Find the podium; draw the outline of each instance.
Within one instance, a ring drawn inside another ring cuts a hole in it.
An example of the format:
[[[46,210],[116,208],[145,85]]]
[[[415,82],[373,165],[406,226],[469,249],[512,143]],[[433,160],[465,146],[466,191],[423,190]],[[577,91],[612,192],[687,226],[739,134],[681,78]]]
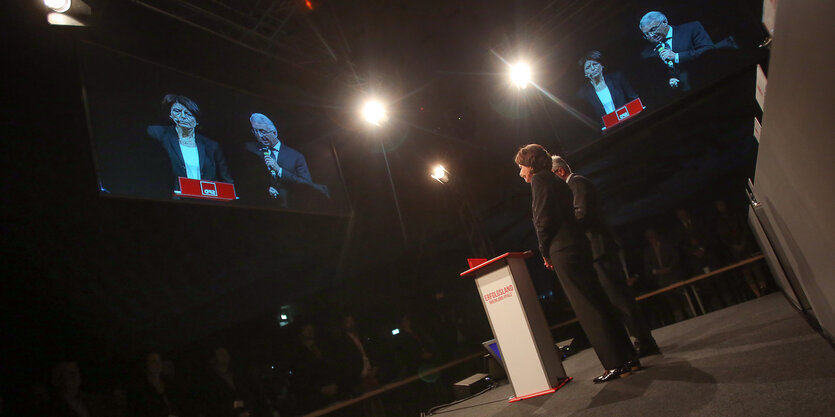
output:
[[[462,277],[474,277],[477,288],[504,362],[507,374],[513,388],[515,395],[510,402],[552,393],[571,380],[565,373],[558,350],[554,342],[524,260],[534,254],[529,251],[506,253],[491,260],[487,260],[461,273]]]

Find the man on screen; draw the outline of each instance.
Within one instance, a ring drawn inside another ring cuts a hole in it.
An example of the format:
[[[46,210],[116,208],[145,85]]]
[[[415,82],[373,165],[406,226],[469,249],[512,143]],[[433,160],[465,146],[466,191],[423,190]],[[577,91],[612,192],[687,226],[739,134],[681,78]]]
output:
[[[668,84],[672,87],[687,92],[691,87],[687,65],[706,52],[718,48],[738,48],[732,36],[716,44],[712,40],[700,22],[696,21],[674,26],[670,25],[665,15],[657,11],[653,11],[644,15],[640,20],[639,27],[645,39],[652,44],[642,51],[642,58],[647,59],[656,58],[667,68]]]
[[[262,160],[271,185],[262,191],[277,201],[282,208],[289,207],[289,196],[292,185],[305,185],[313,188],[328,197],[328,191],[327,186],[313,183],[305,158],[302,154],[282,143],[278,138],[277,129],[271,120],[261,113],[253,113],[250,117],[250,123],[256,142],[248,142],[246,146],[247,150],[256,155]]]

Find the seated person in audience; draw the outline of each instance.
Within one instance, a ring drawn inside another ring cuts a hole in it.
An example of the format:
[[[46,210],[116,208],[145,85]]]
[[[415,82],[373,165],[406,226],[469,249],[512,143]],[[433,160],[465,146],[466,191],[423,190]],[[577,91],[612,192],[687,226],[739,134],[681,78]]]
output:
[[[353,316],[349,314],[343,316],[340,328],[336,335],[334,346],[335,355],[342,367],[343,381],[342,385],[343,389],[349,392],[362,393],[379,386],[378,376],[378,368],[372,360],[373,355],[370,340],[359,333],[356,322]]]
[[[169,378],[163,376],[163,363],[160,353],[152,352],[145,356],[142,379],[128,392],[129,408],[135,417],[183,417],[182,396]]]
[[[409,315],[403,315],[400,320],[399,327],[400,332],[395,339],[395,344],[399,361],[401,365],[401,376],[406,377],[413,376],[417,374],[419,370],[431,368],[435,359],[435,352],[433,339],[415,327]]]
[[[200,393],[199,406],[206,417],[250,417],[252,399],[244,378],[231,368],[231,357],[227,349],[223,347],[216,347],[209,362],[210,366],[208,371],[201,382]]]
[[[99,402],[91,396],[81,391],[81,385],[82,381],[79,367],[76,361],[63,361],[56,365],[52,371],[52,383],[55,390],[49,413],[49,417],[92,417],[101,416],[104,414]]]
[[[307,411],[324,406],[343,397],[335,370],[343,365],[335,363],[328,347],[321,345],[317,339],[314,325],[310,323],[302,324],[298,337],[292,369],[294,377],[291,383],[302,411]]]

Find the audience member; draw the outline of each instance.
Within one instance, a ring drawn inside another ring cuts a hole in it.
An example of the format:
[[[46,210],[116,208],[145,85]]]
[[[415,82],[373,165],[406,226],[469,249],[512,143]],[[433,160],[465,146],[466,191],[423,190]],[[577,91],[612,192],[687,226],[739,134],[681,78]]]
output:
[[[378,369],[370,358],[373,354],[368,338],[362,336],[358,331],[355,319],[352,315],[345,315],[342,319],[341,325],[334,344],[336,355],[339,360],[341,371],[343,375],[342,388],[349,392],[360,393],[368,391],[378,386]]]
[[[199,406],[206,417],[249,417],[250,413],[252,400],[246,387],[244,378],[234,372],[231,366],[231,356],[225,347],[216,347],[209,362],[209,371],[203,378]]]
[[[395,339],[395,343],[401,368],[401,376],[413,376],[423,369],[427,369],[431,367],[435,356],[434,342],[431,337],[420,331],[414,326],[409,315],[403,315],[399,323],[399,333]]]
[[[693,219],[688,211],[682,207],[676,210],[677,223],[674,233],[676,244],[685,256],[688,267],[688,273],[692,276],[707,273],[711,270],[716,268],[718,263],[712,249],[706,227],[700,222]]]
[[[138,417],[175,417],[183,415],[182,397],[177,388],[169,378],[163,376],[163,362],[160,353],[153,352],[146,355],[143,366],[143,374],[141,380],[128,392],[128,403],[132,415]]]
[[[299,333],[293,365],[293,371],[295,378],[292,383],[301,411],[309,410],[339,399],[342,393],[339,387],[339,381],[334,372],[335,365],[332,357],[317,340],[314,324],[307,323],[302,326]]]
[[[647,229],[644,234],[648,244],[644,252],[645,276],[650,277],[662,288],[680,282],[683,278],[679,265],[680,259],[677,249],[653,229]],[[679,321],[686,317],[684,306],[686,294],[683,288],[670,291],[666,297],[669,310],[673,313],[674,320]]]
[[[49,416],[54,417],[94,417],[103,415],[101,408],[96,400],[89,395],[81,391],[81,373],[77,362],[73,361],[63,361],[56,365],[52,371],[52,383],[55,390],[55,395],[51,402]]]

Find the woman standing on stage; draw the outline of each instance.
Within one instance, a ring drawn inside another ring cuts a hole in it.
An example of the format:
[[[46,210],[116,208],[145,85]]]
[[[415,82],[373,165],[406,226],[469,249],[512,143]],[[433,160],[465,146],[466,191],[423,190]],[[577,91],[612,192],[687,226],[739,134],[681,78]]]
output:
[[[594,379],[595,383],[607,382],[629,374],[641,366],[629,338],[599,282],[594,270],[588,241],[575,219],[572,193],[567,184],[551,173],[551,156],[540,144],[529,144],[519,149],[514,159],[520,169],[519,176],[531,184],[533,221],[545,266],[555,272],[581,325],[605,369],[604,373]]]

